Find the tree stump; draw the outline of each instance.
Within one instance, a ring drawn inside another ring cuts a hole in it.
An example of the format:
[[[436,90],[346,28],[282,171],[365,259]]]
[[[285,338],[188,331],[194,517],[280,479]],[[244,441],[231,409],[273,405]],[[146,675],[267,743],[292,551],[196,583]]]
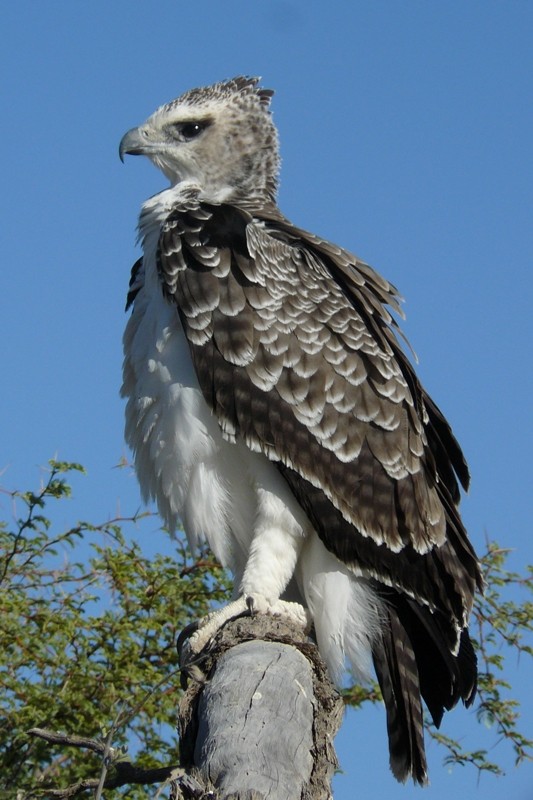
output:
[[[188,687],[180,703],[179,720],[181,766],[203,784],[211,797],[227,800],[325,800],[331,797],[330,782],[337,763],[332,741],[341,723],[344,703],[330,681],[318,651],[301,630],[278,619],[264,615],[230,621],[187,670],[190,677]]]

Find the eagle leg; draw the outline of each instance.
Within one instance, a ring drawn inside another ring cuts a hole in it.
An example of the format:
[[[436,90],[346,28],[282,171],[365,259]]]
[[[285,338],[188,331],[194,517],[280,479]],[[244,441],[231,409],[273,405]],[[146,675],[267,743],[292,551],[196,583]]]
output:
[[[227,605],[208,614],[198,624],[198,628],[191,636],[188,644],[191,652],[198,655],[213,638],[226,622],[243,615],[267,614],[276,617],[280,617],[300,627],[306,632],[311,631],[312,619],[308,610],[298,603],[280,600],[270,604],[263,595],[257,594],[240,595],[241,596]]]

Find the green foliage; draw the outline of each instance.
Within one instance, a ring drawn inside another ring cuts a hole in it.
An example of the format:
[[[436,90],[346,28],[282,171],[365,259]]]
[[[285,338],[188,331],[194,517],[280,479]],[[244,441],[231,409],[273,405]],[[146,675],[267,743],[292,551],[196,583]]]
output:
[[[226,599],[228,588],[226,577],[214,560],[206,555],[193,561],[179,538],[171,555],[147,556],[133,537],[143,527],[158,525],[150,514],[111,520],[99,525],[82,522],[64,532],[56,532],[48,516],[48,504],[68,498],[72,492],[66,478],[84,471],[79,464],[52,461],[46,481],[39,492],[8,492],[16,511],[11,525],[0,521],[0,684],[2,688],[0,723],[0,800],[21,800],[52,795],[49,787],[64,787],[101,774],[102,756],[86,750],[51,745],[26,733],[35,727],[111,742],[116,763],[129,748],[136,766],[147,767],[177,764],[177,739],[174,729],[180,690],[175,644],[178,633],[191,621],[203,616],[211,603]],[[480,670],[477,714],[480,721],[511,746],[517,763],[530,756],[533,743],[520,732],[519,705],[504,674],[511,654],[528,659],[533,653],[527,638],[533,629],[532,568],[523,576],[506,569],[507,552],[490,542],[482,560],[486,584],[486,594],[476,600],[472,623]],[[466,751],[460,743],[428,726],[429,734],[444,746],[446,764],[473,764],[478,770],[501,774],[501,768],[484,749]],[[367,688],[353,687],[345,693],[346,702],[354,706],[381,700],[378,686]],[[133,786],[126,789],[106,790],[106,797],[126,796],[132,800],[146,797],[146,788]]]
[[[206,613],[210,602],[224,599],[227,588],[225,576],[212,558],[191,560],[180,540],[176,541],[176,555],[147,557],[123,528],[141,525],[142,517],[111,520],[98,526],[82,522],[65,532],[56,533],[44,509],[48,503],[70,497],[67,473],[82,472],[80,465],[52,461],[46,483],[39,492],[10,493],[19,514],[12,525],[0,523],[0,683],[2,690],[0,725],[0,798],[30,797],[35,787],[62,786],[100,774],[98,757],[73,748],[58,748],[26,735],[30,728],[37,727],[103,739],[114,722],[113,746],[133,747],[138,767],[177,763],[177,738],[173,728],[180,688],[175,640],[182,627]],[[146,797],[144,790],[133,788],[128,793],[128,798]]]
[[[531,597],[533,590],[533,566],[527,566],[523,575],[507,570],[506,561],[509,551],[501,548],[494,542],[488,542],[482,562],[485,584],[485,594],[477,599],[471,624],[472,634],[476,641],[479,665],[478,701],[477,714],[479,721],[494,729],[498,738],[510,744],[514,752],[516,765],[532,757],[533,740],[527,738],[517,729],[520,719],[519,702],[508,695],[513,689],[504,677],[506,660],[513,653],[517,659],[531,657],[533,653],[531,634],[533,630],[533,603]],[[480,768],[500,774],[500,768],[485,760],[482,755]]]

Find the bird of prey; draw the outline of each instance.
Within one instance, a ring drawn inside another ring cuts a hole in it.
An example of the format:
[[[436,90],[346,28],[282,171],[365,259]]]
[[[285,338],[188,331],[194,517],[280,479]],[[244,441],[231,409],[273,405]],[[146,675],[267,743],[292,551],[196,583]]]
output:
[[[125,356],[122,395],[127,398],[126,433],[144,498],[154,500],[170,529],[182,524],[192,548],[205,541],[235,579],[235,599],[228,612],[216,612],[216,622],[245,609],[312,623],[320,650],[334,679],[340,680],[347,660],[358,678],[368,678],[373,664],[385,702],[392,773],[400,780],[428,781],[423,738],[422,697],[436,725],[459,700],[471,704],[476,688],[476,660],[467,629],[474,593],[482,585],[478,562],[458,513],[459,483],[466,489],[470,478],[463,454],[443,414],[423,389],[397,338],[399,298],[396,288],[353,254],[290,223],[276,206],[279,164],[278,137],[269,108],[273,91],[259,87],[259,78],[237,77],[205,88],[193,89],[155,111],[144,124],[125,133],[119,154],[146,155],[164,174],[171,186],[143,203],[138,227],[143,254],[132,270],[127,306],[133,308],[124,335]]]

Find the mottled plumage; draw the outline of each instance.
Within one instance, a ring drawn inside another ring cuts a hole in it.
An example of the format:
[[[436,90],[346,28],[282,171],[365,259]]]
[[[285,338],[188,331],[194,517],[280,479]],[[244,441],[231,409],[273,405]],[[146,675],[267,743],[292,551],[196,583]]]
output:
[[[125,134],[120,153],[147,154],[169,179],[172,186],[144,203],[139,225],[144,257],[134,267],[128,300],[134,309],[125,333],[124,396],[128,398],[126,431],[144,496],[156,499],[163,517],[172,528],[181,521],[192,546],[204,539],[235,576],[235,590],[260,612],[293,613],[286,600],[302,603],[313,621],[319,646],[337,680],[346,658],[363,678],[372,658],[386,704],[392,769],[398,778],[426,782],[421,693],[436,723],[460,699],[469,704],[475,692],[476,664],[466,628],[475,590],[481,585],[479,566],[458,513],[459,483],[468,488],[468,469],[448,423],[420,384],[396,337],[397,325],[388,309],[399,312],[397,289],[352,254],[291,224],[275,206],[278,168],[277,134],[268,108],[272,92],[257,87],[257,79],[239,78],[188,92],[155,112],[144,125]]]

